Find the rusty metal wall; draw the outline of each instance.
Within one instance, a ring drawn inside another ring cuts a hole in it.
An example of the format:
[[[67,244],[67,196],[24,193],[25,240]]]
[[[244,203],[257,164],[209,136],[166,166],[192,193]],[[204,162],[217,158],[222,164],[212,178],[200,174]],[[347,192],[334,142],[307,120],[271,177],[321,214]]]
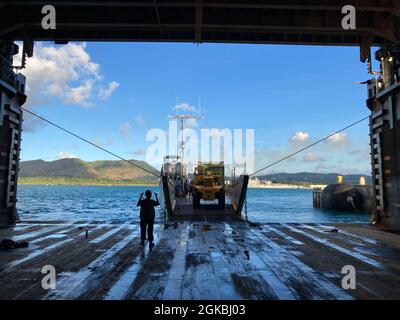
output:
[[[381,62],[381,67],[382,75],[376,80],[369,81],[368,90],[368,96],[367,105],[371,111],[370,125],[371,162],[373,182],[376,201],[376,212],[374,212],[374,219],[379,223],[384,224],[393,229],[400,229],[400,116],[400,53],[397,49],[388,51],[378,57]]]
[[[16,208],[17,183],[19,166],[19,158],[22,127],[22,111],[20,107],[26,100],[25,92],[25,76],[15,73],[12,68],[12,54],[14,53],[15,47],[12,42],[0,42],[0,139],[0,225],[7,225],[12,224],[19,220]]]

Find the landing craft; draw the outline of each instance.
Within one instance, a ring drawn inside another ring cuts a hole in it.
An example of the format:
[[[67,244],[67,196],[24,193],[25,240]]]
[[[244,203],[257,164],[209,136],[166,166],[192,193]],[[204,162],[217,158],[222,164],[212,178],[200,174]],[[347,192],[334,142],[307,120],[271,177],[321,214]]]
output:
[[[198,218],[229,219],[240,219],[246,198],[249,176],[244,174],[230,184],[230,185],[215,183],[215,176],[205,176],[205,183],[201,184],[196,178],[192,181],[193,187],[193,197],[191,200],[189,191],[191,183],[189,176],[185,170],[182,176],[182,169],[183,165],[180,158],[176,156],[166,156],[164,162],[164,164],[161,170],[161,175],[160,190],[165,212],[170,220],[194,219]],[[205,200],[213,200],[218,198],[218,205],[202,202]],[[206,184],[209,179],[212,184]],[[200,193],[205,191],[204,196]],[[220,166],[225,165],[221,162]],[[214,164],[207,164],[209,166]]]
[[[187,167],[184,163],[183,159],[184,151],[184,140],[182,135],[180,147],[179,155],[169,155],[164,157],[164,163],[161,169],[160,190],[163,207],[169,220],[198,219],[231,219],[240,219],[246,198],[249,176],[243,173],[237,180],[233,176],[233,181],[228,185],[225,181],[225,177],[224,162],[214,163],[205,163],[199,162],[193,175],[188,174]],[[184,125],[183,119],[189,118],[187,115],[175,116],[181,120],[181,130],[183,133]],[[210,203],[214,201],[218,201],[218,205]]]

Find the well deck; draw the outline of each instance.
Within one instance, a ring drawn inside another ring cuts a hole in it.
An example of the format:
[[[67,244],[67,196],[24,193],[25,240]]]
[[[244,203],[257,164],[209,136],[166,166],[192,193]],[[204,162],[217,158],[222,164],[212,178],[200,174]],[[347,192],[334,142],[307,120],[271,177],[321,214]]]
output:
[[[0,230],[0,239],[11,238],[17,241],[29,241],[30,247],[0,252],[0,299],[391,299],[400,298],[400,236],[365,225],[338,225],[339,232],[331,232],[332,225],[302,224],[277,224],[249,225],[243,221],[211,222],[209,231],[204,229],[204,222],[186,222],[159,224],[155,227],[156,239],[154,249],[150,252],[148,247],[140,246],[138,225],[133,223],[91,222],[24,222],[13,228]],[[41,285],[42,275],[41,270],[44,265],[53,265],[57,272],[57,288],[53,290],[43,290]],[[356,269],[357,290],[343,290],[341,286],[342,267],[346,265],[353,265]],[[89,237],[84,236],[87,228]]]

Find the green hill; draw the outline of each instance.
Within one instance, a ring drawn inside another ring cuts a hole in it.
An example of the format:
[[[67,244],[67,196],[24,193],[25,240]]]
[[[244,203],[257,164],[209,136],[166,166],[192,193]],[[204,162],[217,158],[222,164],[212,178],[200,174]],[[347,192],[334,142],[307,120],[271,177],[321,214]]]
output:
[[[49,184],[91,184],[122,185],[145,184],[153,184],[157,183],[159,172],[154,168],[145,162],[136,160],[129,160],[133,163],[155,174],[155,176],[136,167],[124,161],[112,161],[108,160],[100,161],[86,162],[80,159],[75,158],[73,159],[63,159],[52,161],[37,160],[29,161],[23,161],[20,163],[19,182],[22,184],[27,183],[40,184],[44,183]]]

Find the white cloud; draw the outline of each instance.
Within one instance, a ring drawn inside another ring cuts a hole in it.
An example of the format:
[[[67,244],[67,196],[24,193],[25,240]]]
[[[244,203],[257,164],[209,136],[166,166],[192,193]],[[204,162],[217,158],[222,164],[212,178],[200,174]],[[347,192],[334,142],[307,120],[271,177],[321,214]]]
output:
[[[306,152],[303,157],[303,160],[306,162],[315,162],[319,160],[320,160],[320,158],[312,152]]]
[[[203,117],[203,115],[206,111],[207,110],[201,107],[196,107],[186,102],[184,102],[174,106],[173,109],[176,113],[176,114],[180,114],[181,113],[193,116],[194,118],[185,119],[185,128],[196,128],[198,125],[198,119]]]
[[[142,127],[145,123],[145,121],[141,115],[137,115],[135,118],[135,121],[138,126]]]
[[[31,109],[38,105],[42,106],[50,104],[55,99],[60,99],[63,103],[77,105],[83,107],[89,107],[94,105],[94,100],[101,95],[103,98],[107,98],[117,86],[117,82],[111,81],[106,89],[101,89],[103,77],[100,72],[100,65],[92,60],[90,54],[87,52],[85,43],[71,43],[59,46],[39,43],[35,45],[35,49],[33,57],[27,59],[26,68],[21,71],[27,78],[27,103],[23,106],[28,109]],[[38,126],[39,122],[34,122],[29,114],[25,114],[24,128],[32,131]],[[21,54],[15,57],[14,65],[20,64],[21,60]]]
[[[73,154],[68,152],[62,151],[58,154],[57,158],[59,159],[63,159],[78,158]]]
[[[121,135],[125,138],[128,138],[129,137],[130,129],[130,123],[126,122],[126,123],[121,124],[119,128],[119,131]]]
[[[335,152],[343,150],[347,150],[346,151],[354,149],[354,147],[350,138],[346,133],[338,133],[331,136],[326,140],[324,144],[328,151]]]
[[[309,133],[300,131],[299,131],[295,133],[291,138],[292,141],[307,141],[309,138]]]
[[[118,88],[120,85],[118,82],[114,81],[113,81],[108,84],[108,87],[104,88],[101,88],[99,92],[99,97],[101,100],[105,100],[109,98],[112,94],[114,90]]]
[[[71,88],[70,88],[68,92],[65,93],[64,101],[67,103],[80,105],[84,107],[88,107],[91,105],[88,101],[92,92],[93,85],[93,81],[91,80],[86,80],[83,84],[77,87]]]
[[[354,144],[349,133],[340,133],[333,136],[328,140],[313,147],[297,155],[275,165],[261,173],[274,172],[299,172],[303,171],[312,172],[326,172],[359,173],[369,173],[370,169],[370,158],[369,153],[368,140],[357,141],[357,145]],[[287,144],[275,149],[257,149],[255,152],[255,167],[260,168],[283,158],[288,155],[293,153],[314,141],[309,133],[300,131],[289,137]]]
[[[344,142],[347,138],[347,134],[345,133],[337,133],[333,135],[328,138],[327,141],[335,143],[339,143]]]
[[[198,113],[199,111],[199,109],[193,106],[186,102],[185,102],[175,105],[173,109],[178,112],[194,113]]]
[[[66,103],[74,103],[79,104],[83,102],[88,102],[83,99],[73,99],[74,93],[81,91],[82,86],[86,92],[91,91],[92,87],[90,84],[101,79],[99,64],[92,62],[90,56],[86,51],[86,44],[70,44],[60,46],[47,46],[40,44],[35,45],[34,57],[27,59],[26,68],[21,72],[27,77],[27,88],[30,105],[49,96],[61,98]]]

